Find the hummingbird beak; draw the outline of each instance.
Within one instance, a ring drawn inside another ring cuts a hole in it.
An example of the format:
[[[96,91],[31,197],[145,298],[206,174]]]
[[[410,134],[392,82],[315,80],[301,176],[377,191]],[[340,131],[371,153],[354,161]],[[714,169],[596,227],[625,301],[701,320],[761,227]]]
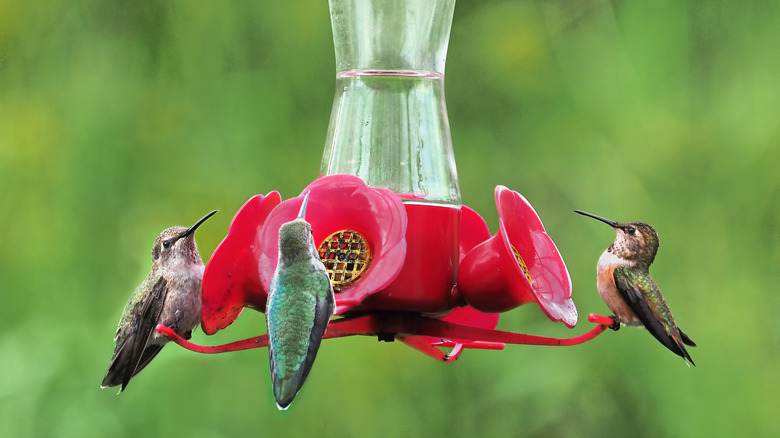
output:
[[[583,211],[578,210],[574,210],[576,213],[596,219],[605,223],[609,225],[614,228],[618,225],[618,223],[599,216],[594,215]]]
[[[183,238],[188,236],[194,232],[201,224],[216,213],[217,213],[217,210],[216,210],[209,213],[199,220],[193,225],[186,230],[179,238]]]
[[[304,219],[305,221],[305,216],[308,200],[309,192],[307,192],[305,196],[301,205],[300,210],[298,215],[298,219]]]

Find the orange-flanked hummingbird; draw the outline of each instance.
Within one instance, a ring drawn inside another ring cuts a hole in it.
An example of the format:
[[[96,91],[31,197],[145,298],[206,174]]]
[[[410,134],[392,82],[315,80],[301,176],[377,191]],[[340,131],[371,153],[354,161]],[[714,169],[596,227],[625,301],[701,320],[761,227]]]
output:
[[[574,211],[578,213],[602,221],[616,230],[617,236],[615,240],[600,257],[597,266],[597,283],[599,294],[611,311],[615,313],[615,323],[611,328],[616,331],[623,324],[630,326],[643,326],[657,339],[670,350],[695,366],[694,362],[684,346],[697,346],[676,324],[669,308],[659,288],[649,273],[649,268],[655,258],[659,244],[658,234],[650,225],[641,222],[619,223],[579,210]]]

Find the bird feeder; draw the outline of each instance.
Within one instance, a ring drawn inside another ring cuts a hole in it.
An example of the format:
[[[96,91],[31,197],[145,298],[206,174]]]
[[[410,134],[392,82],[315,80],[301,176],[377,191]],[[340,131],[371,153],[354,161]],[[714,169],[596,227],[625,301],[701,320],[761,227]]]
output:
[[[499,216],[499,230],[492,237],[483,218],[471,208],[462,205],[444,95],[445,62],[455,0],[329,0],[336,59],[336,92],[319,176],[302,190],[303,195],[282,201],[278,191],[252,197],[236,212],[227,234],[206,264],[202,289],[202,328],[208,336],[228,327],[245,307],[264,313],[271,279],[277,263],[279,226],[295,218],[305,193],[309,195],[307,213],[321,260],[328,270],[335,293],[336,311],[324,339],[366,334],[387,341],[397,340],[433,358],[449,363],[468,348],[501,350],[508,344],[570,346],[592,339],[613,323],[611,318],[589,315],[596,326],[581,336],[559,339],[495,330],[500,314],[528,303],[538,307],[552,320],[574,328],[579,317],[571,297],[572,285],[564,261],[531,204],[519,193],[499,185],[494,194]],[[183,339],[166,326],[157,329],[183,347],[202,353],[217,353],[268,346],[266,335],[219,346],[198,346]]]

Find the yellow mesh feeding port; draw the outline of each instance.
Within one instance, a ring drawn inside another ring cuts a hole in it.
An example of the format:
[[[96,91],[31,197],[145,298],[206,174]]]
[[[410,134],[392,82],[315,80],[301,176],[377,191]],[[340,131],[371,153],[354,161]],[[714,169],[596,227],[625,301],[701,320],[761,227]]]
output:
[[[524,274],[530,284],[533,285],[533,282],[527,267],[523,259],[517,249],[512,245],[510,245],[514,255],[516,259],[519,263]]]
[[[335,292],[355,284],[371,263],[372,255],[368,244],[362,235],[352,230],[341,230],[330,235],[322,242],[319,248],[319,255],[330,277]]]

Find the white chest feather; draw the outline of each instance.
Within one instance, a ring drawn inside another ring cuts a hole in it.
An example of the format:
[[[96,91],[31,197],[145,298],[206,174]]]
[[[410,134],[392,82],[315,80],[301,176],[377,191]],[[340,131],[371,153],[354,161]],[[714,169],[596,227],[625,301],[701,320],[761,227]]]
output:
[[[606,250],[599,259],[597,266],[599,272],[600,272],[609,267],[614,266],[633,266],[635,262],[628,260],[622,258],[615,255],[608,250]]]
[[[621,258],[612,253],[607,250],[602,254],[597,265],[598,279],[597,286],[601,297],[612,312],[619,317],[624,324],[629,325],[636,325],[640,322],[632,310],[623,299],[618,292],[613,275],[615,268],[621,266],[633,266],[635,262]]]

